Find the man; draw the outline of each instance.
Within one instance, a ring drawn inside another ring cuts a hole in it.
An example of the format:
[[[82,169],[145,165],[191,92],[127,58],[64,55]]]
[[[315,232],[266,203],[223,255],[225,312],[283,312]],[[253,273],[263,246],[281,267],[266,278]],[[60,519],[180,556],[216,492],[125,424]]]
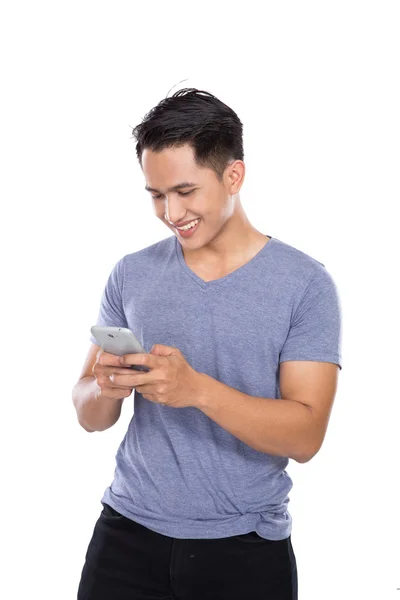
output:
[[[137,154],[156,215],[173,234],[157,243],[121,258],[112,270],[103,293],[97,325],[131,328],[147,352],[120,358],[102,351],[91,336],[92,346],[72,395],[79,422],[88,431],[103,431],[118,421],[123,400],[134,390],[134,415],[117,453],[114,480],[102,496],[103,507],[89,544],[78,592],[78,600],[165,598],[251,600],[297,600],[297,565],[291,542],[292,518],[287,508],[292,482],[285,469],[290,458],[300,463],[308,461],[319,451],[325,435],[341,366],[341,312],[336,286],[323,264],[280,240],[257,230],[247,219],[238,195],[245,176],[241,122],[234,111],[209,93],[189,87],[160,102],[134,130]],[[147,365],[149,372],[132,372],[129,365]]]

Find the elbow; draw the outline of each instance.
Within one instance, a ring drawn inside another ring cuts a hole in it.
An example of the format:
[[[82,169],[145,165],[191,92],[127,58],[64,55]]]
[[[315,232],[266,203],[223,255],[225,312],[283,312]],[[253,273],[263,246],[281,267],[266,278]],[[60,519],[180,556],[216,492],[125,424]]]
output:
[[[93,429],[88,427],[87,425],[82,422],[78,420],[80,426],[86,431],[90,433],[95,432],[93,431],[97,431]]]
[[[99,424],[98,422],[95,426],[96,428],[94,429],[90,427],[81,420],[77,419],[80,425],[85,431],[90,433],[95,432],[101,432],[105,431],[110,428],[115,424],[118,419],[114,419],[105,423]]]
[[[321,447],[322,444],[316,444],[318,445],[314,445],[311,449],[307,448],[302,454],[298,455],[295,459],[298,463],[306,463],[310,461],[319,451]]]
[[[303,464],[308,462],[312,459],[314,455],[306,454],[302,454],[304,455],[297,455],[295,458],[294,456],[294,460],[300,464]]]
[[[302,455],[294,458],[298,463],[303,464],[309,462],[313,456],[307,455]]]
[[[87,426],[81,424],[82,428],[87,432],[92,433],[96,431],[96,430],[88,428]]]
[[[77,420],[80,426],[87,432],[91,433],[95,431],[97,431],[96,430],[88,426],[81,418],[77,410]]]
[[[293,459],[300,464],[302,464],[307,462],[311,459],[303,455],[295,455],[297,456],[293,456]]]

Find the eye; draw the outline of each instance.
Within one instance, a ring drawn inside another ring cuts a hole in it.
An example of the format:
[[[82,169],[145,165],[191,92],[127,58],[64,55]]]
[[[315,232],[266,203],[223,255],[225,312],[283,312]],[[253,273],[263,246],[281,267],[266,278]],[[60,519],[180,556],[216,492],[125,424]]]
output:
[[[184,196],[188,196],[194,192],[196,190],[192,190],[188,192],[178,192],[179,195]],[[158,194],[160,195],[152,196],[153,199],[158,199],[162,197],[162,194]]]

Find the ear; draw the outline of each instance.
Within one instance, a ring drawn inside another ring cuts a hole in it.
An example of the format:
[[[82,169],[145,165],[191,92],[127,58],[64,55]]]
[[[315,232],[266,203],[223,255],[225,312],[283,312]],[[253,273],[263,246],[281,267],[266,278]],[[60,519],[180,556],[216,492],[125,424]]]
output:
[[[232,195],[238,193],[242,187],[245,175],[245,163],[238,159],[230,162],[232,163],[229,166],[229,174],[230,194]]]

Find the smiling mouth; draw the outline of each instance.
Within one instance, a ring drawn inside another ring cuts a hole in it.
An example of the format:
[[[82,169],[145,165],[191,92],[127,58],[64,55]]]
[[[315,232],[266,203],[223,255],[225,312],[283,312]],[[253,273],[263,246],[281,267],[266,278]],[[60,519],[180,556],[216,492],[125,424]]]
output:
[[[173,225],[173,227],[181,231],[187,231],[196,226],[200,220],[200,218],[196,219],[194,219],[186,224],[187,225],[179,226]]]

